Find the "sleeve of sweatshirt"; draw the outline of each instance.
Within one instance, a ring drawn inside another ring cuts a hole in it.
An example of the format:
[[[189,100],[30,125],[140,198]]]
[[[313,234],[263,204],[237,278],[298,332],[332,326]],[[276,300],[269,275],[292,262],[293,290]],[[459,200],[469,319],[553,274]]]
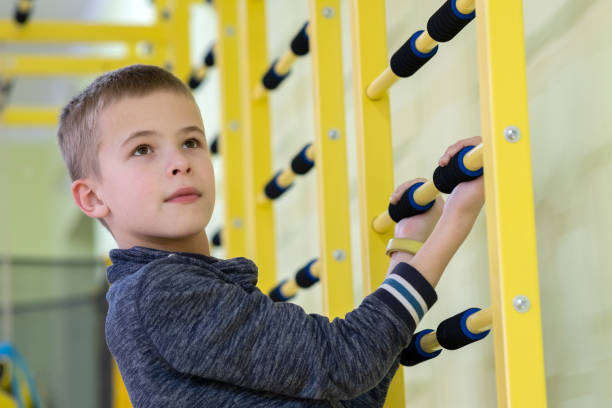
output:
[[[380,382],[372,389],[350,400],[341,401],[344,408],[382,408],[386,400],[387,395],[391,382],[397,371],[400,365],[400,359],[398,356],[391,368]]]
[[[208,275],[199,267],[189,265],[163,264],[147,271],[138,291],[140,319],[155,351],[172,367],[181,373],[219,381],[250,389],[303,398],[333,400],[352,399],[374,388],[389,371],[404,347],[408,345],[418,322],[437,299],[435,291],[416,269],[405,263],[399,263],[378,290],[367,296],[357,308],[346,314],[344,319],[336,318],[331,323],[327,317],[315,314],[308,314],[298,305],[273,301],[257,289],[249,293],[239,286]]]

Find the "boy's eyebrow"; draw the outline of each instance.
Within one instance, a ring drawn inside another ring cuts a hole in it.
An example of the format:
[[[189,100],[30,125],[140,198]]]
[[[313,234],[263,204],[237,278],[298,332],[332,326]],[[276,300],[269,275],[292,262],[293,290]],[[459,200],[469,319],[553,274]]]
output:
[[[131,133],[121,144],[121,148],[134,138],[151,135],[158,135],[159,133],[153,130],[142,130]],[[190,125],[192,126],[187,126],[181,129],[176,133],[180,133],[178,134],[185,133],[196,132],[201,133],[205,138],[205,133],[200,127],[195,125]]]

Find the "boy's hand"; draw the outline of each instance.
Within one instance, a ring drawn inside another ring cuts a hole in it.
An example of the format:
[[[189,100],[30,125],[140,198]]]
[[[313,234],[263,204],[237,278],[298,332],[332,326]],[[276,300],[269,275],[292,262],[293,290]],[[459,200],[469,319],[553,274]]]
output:
[[[453,189],[452,193],[448,197],[444,206],[443,212],[459,216],[466,216],[470,215],[475,217],[480,211],[484,203],[484,184],[482,176],[477,179],[461,183]],[[483,142],[480,136],[470,138],[463,139],[454,144],[449,147],[439,161],[439,165],[443,167],[449,163],[451,157],[458,153],[464,146],[475,146]]]
[[[434,206],[426,212],[400,220],[395,227],[395,237],[400,238],[407,238],[422,242],[427,239],[433,230],[441,215],[444,204],[444,200],[439,195],[435,201]],[[408,190],[412,185],[418,182],[426,182],[427,180],[421,178],[417,178],[399,185],[392,194],[390,201],[393,204],[397,204],[404,192]]]

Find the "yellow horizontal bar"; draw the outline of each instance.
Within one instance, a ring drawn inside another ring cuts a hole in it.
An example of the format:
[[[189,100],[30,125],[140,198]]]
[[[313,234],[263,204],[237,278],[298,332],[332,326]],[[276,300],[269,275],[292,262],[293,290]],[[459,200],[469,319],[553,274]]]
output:
[[[392,72],[390,67],[388,67],[367,87],[366,94],[370,99],[375,100],[380,99],[387,89],[393,85],[399,78]],[[428,53],[435,48],[438,42],[432,38],[426,30],[424,30],[415,41],[415,46],[419,52]],[[457,10],[463,14],[469,14],[473,12],[475,8],[475,0],[456,0],[456,4]]]
[[[286,298],[290,298],[297,294],[300,288],[297,284],[295,279],[286,281],[280,288],[281,295]],[[320,277],[321,262],[318,260],[311,265],[310,270],[310,274],[315,277]]]
[[[79,57],[67,55],[60,56],[30,55],[20,55],[0,55],[0,74],[11,77],[24,76],[63,76],[96,74],[120,68],[128,65],[137,64],[142,64],[163,66],[164,62],[163,58],[157,56],[145,57],[108,58],[98,57]]]
[[[138,25],[81,23],[69,21],[49,21],[41,20],[31,21],[22,26],[15,24],[13,20],[2,19],[0,23],[0,42],[42,42],[46,43],[53,42],[137,42],[141,41],[164,42],[168,41],[168,31],[158,25]]]
[[[425,206],[437,197],[440,192],[435,186],[432,180],[426,182],[414,191],[414,200],[418,205]],[[483,154],[482,152],[483,144],[481,143],[469,151],[463,158],[463,163],[466,168],[471,171],[475,171],[483,167]],[[387,232],[393,227],[394,222],[390,217],[387,210],[378,215],[372,222],[372,227],[374,231],[382,234]]]
[[[0,115],[0,124],[6,126],[57,126],[61,109],[56,107],[37,107],[15,106],[9,106]]]

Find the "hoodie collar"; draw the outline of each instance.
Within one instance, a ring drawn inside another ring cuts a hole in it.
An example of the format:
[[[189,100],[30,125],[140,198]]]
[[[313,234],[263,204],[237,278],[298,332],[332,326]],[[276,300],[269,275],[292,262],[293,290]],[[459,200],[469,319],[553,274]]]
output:
[[[156,260],[166,258],[172,255],[178,255],[177,260],[178,263],[186,263],[198,265],[206,269],[212,268],[231,277],[237,283],[241,283],[255,285],[257,282],[257,266],[251,261],[245,258],[232,258],[224,260],[209,256],[194,253],[184,252],[173,252],[162,250],[138,246],[127,249],[114,249],[110,251],[109,256],[113,264],[107,268],[107,275],[108,279],[111,284],[139,270],[147,264]]]

